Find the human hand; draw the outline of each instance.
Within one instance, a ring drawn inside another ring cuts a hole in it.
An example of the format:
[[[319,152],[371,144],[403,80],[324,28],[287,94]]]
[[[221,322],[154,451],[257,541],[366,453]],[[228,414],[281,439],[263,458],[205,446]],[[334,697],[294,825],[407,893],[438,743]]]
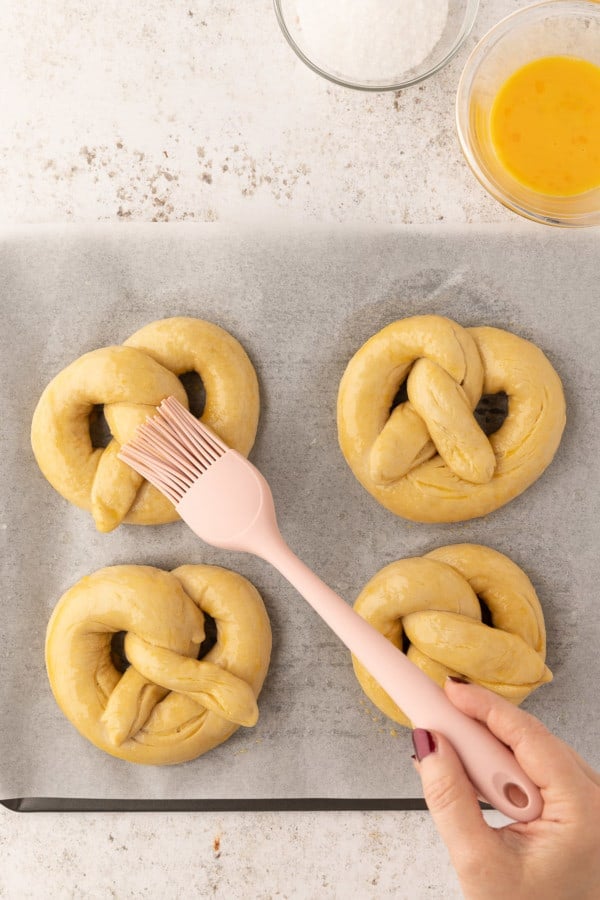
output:
[[[530,823],[515,823],[493,830],[484,820],[474,789],[450,743],[441,735],[417,729],[413,734],[417,768],[422,780],[425,798],[437,828],[447,847],[467,900],[600,900],[600,776],[573,749],[553,735],[534,717],[480,686],[448,681],[445,688],[450,701],[465,714],[486,724],[490,731],[511,748],[523,770],[540,789],[544,804],[541,816]]]

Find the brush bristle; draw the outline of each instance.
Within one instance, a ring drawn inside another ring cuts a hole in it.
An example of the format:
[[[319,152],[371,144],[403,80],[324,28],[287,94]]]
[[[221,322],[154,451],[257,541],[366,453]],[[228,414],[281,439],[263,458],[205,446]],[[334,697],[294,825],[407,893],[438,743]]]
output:
[[[197,480],[228,448],[214,433],[200,422],[173,396],[163,400],[157,410],[157,414],[138,428],[132,440],[121,447],[118,457],[130,466],[152,484],[176,505]]]

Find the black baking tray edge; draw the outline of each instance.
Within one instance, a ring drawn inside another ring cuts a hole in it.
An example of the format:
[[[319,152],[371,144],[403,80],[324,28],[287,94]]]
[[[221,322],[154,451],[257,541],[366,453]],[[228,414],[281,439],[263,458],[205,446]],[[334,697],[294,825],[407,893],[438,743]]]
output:
[[[237,799],[180,799],[166,800],[31,797],[0,800],[1,805],[14,812],[197,812],[323,811],[385,810],[396,811],[426,810],[427,806],[423,798],[378,798],[370,799],[348,798],[280,798],[264,799],[256,798],[243,800]],[[481,809],[492,809],[488,804],[481,804]]]

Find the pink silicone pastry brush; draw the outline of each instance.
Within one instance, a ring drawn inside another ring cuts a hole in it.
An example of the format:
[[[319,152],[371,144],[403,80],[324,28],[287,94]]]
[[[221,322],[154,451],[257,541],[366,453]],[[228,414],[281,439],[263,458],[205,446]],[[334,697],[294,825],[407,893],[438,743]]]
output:
[[[286,545],[278,529],[271,491],[264,477],[245,457],[225,445],[222,440],[194,417],[174,398],[170,397],[161,403],[156,415],[139,428],[133,440],[122,447],[119,456],[174,503],[180,516],[197,535],[208,544],[231,550],[251,553],[269,562],[292,584],[409,717],[414,726],[443,733],[453,744],[478,794],[506,815],[521,821],[529,821],[539,816],[543,807],[539,790],[523,772],[511,751],[494,737],[484,726],[461,713],[448,700],[443,690],[316,576]]]

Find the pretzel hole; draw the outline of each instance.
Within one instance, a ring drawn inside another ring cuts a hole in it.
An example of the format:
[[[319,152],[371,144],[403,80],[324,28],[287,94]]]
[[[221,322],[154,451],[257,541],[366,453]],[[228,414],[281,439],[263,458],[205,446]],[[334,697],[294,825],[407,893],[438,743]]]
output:
[[[113,633],[110,644],[111,660],[114,666],[120,673],[124,673],[130,664],[125,653],[124,644],[126,635],[126,631],[121,631]]]
[[[411,645],[410,641],[404,629],[402,629],[402,637],[401,648],[402,652],[406,655]]]
[[[214,618],[205,612],[203,610],[204,620],[205,636],[200,646],[197,658],[201,659],[207,655],[217,642],[218,634],[217,624]]]
[[[206,391],[202,379],[195,370],[181,374],[179,378],[186,392],[190,411],[196,418],[200,418],[204,411],[206,400]]]
[[[493,628],[494,626],[492,614],[489,608],[483,599],[477,594],[481,610],[482,618],[482,623]]]
[[[400,386],[397,391],[393,399],[390,407],[389,414],[391,415],[392,411],[398,406],[408,401],[407,384],[407,378]]]
[[[492,434],[499,430],[507,417],[508,413],[508,395],[504,392],[500,392],[496,394],[483,395],[474,411],[474,416],[480,427],[487,436]]]
[[[112,439],[112,435],[108,424],[104,414],[104,406],[100,404],[93,406],[89,416],[89,429],[91,444],[94,449],[107,447]]]

